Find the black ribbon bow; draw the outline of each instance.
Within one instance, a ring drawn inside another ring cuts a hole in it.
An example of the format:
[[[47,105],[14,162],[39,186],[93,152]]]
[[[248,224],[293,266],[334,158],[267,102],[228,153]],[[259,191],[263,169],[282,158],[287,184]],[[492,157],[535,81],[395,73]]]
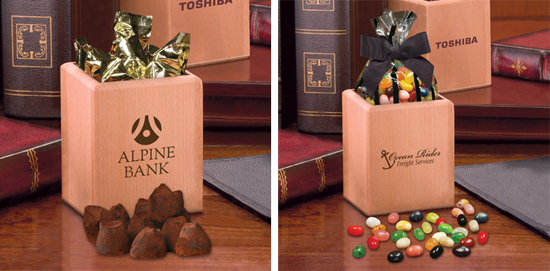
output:
[[[426,32],[422,32],[405,40],[402,45],[394,46],[384,39],[377,37],[365,35],[361,35],[361,56],[372,59],[362,75],[369,97],[373,98],[378,85],[390,66],[393,59],[399,59],[403,62],[405,66],[412,70],[422,81],[431,84],[433,75],[434,65],[420,55],[431,52]]]

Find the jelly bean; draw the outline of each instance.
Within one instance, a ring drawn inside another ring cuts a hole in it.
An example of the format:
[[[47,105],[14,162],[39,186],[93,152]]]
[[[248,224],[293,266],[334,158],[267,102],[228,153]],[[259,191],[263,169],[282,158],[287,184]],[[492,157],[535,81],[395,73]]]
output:
[[[471,251],[468,247],[464,246],[456,245],[458,246],[453,247],[453,251],[452,249],[453,254],[459,257],[465,257],[469,255],[470,255]]]
[[[360,245],[356,247],[353,249],[352,255],[356,258],[359,258],[364,256],[366,252],[366,250],[364,246],[362,245]]]
[[[398,230],[405,231],[410,231],[412,228],[412,226],[410,222],[404,220],[400,220],[396,225],[396,229]]]
[[[388,219],[387,219],[390,224],[394,224],[398,222],[399,218],[399,214],[397,212],[393,212],[389,214]]]
[[[457,232],[453,233],[450,237],[454,242],[456,244],[458,244],[460,241],[461,240],[467,236],[461,232]]]
[[[403,74],[406,74],[411,71],[407,68],[403,66],[404,67],[399,67],[398,70],[399,71],[403,72]]]
[[[430,238],[425,244],[425,246],[428,251],[432,250],[435,246],[439,245],[439,243],[436,238]]]
[[[414,73],[412,72],[407,72],[409,73],[405,73],[405,77],[404,81],[409,84],[412,84],[414,81]]]
[[[446,233],[442,232],[438,232],[434,234],[433,233],[432,238],[434,238],[439,241],[442,237],[446,237],[447,236]]]
[[[385,94],[386,90],[387,89],[381,88],[378,89],[378,94],[381,95]]]
[[[380,95],[379,100],[380,105],[386,104],[390,104],[390,102],[388,98],[388,95],[387,97],[384,93],[383,95]]]
[[[348,227],[348,234],[352,236],[361,236],[363,233],[363,228],[359,226],[353,225]]]
[[[413,89],[409,94],[410,94],[410,96],[408,100],[410,102],[415,102],[416,100],[416,90]]]
[[[471,232],[478,232],[479,230],[479,225],[477,221],[475,220],[471,220],[468,224]]]
[[[379,230],[374,233],[374,237],[375,237],[380,241],[387,241],[389,239],[390,235],[387,231],[383,230]]]
[[[411,245],[413,246],[409,246],[406,251],[407,256],[412,257],[417,257],[422,255],[424,250],[423,249],[420,245]]]
[[[461,214],[457,217],[457,221],[460,226],[465,226],[467,224],[467,220],[465,216],[463,215],[465,214]]]
[[[453,208],[451,212],[452,216],[456,218],[457,217],[462,214],[462,215],[464,214],[462,210],[458,208]]]
[[[468,205],[465,205],[464,209],[467,214],[473,214],[475,211],[474,207],[470,204],[466,204]]]
[[[447,234],[451,234],[453,229],[450,225],[446,223],[443,223],[438,226],[438,231],[443,232],[445,232]]]
[[[462,227],[456,227],[458,228],[454,228],[452,232],[452,234],[456,233],[457,232],[463,233],[466,236],[468,236],[468,230],[466,228]]]
[[[392,79],[388,78],[384,78],[380,81],[379,85],[379,89],[386,89],[392,86]]]
[[[478,243],[483,244],[485,244],[488,240],[488,233],[485,231],[480,231],[478,235]]]
[[[437,218],[436,223],[435,221],[436,226],[440,226],[438,225],[445,223],[445,220],[442,218]]]
[[[464,208],[465,205],[469,204],[469,201],[466,199],[461,199],[461,200],[457,202],[456,207],[461,208],[461,209]]]
[[[460,240],[459,245],[467,246],[468,248],[472,248],[475,244],[475,240],[471,237],[467,237]]]
[[[402,252],[398,250],[394,251],[393,251],[388,254],[387,258],[389,262],[394,263],[401,262],[403,260],[404,256]]]
[[[394,103],[393,98],[393,96],[389,96],[390,98],[389,97],[390,104],[393,104]]]
[[[389,97],[392,97],[393,95],[393,87],[391,87],[387,89],[386,90],[385,94]]]
[[[444,250],[442,246],[441,245],[437,245],[431,250],[430,251],[430,257],[434,259],[436,259],[442,255]]]
[[[373,237],[369,237],[367,241],[368,247],[373,250],[377,249],[379,246],[379,242],[377,238]]]
[[[437,214],[432,212],[433,213],[428,213],[426,217],[426,220],[429,222],[436,224],[436,220],[440,217]]]
[[[374,226],[371,231],[373,234],[377,231],[380,230],[384,230],[384,231],[386,230],[386,226],[382,224],[379,225],[375,226]]]
[[[413,91],[411,90],[415,88],[413,86],[412,83],[408,83],[404,80],[400,81],[399,82],[399,87],[403,90],[407,92]]]
[[[416,211],[416,212],[411,213],[409,217],[410,221],[413,222],[418,222],[422,220],[423,219],[423,215],[420,211]]]
[[[399,100],[402,102],[408,100],[410,96],[408,92],[403,90],[400,90],[399,93]]]
[[[381,224],[380,220],[375,217],[370,217],[366,220],[366,224],[369,228],[373,228],[373,227]]]
[[[442,246],[451,248],[452,247],[454,246],[454,240],[449,237],[444,236],[446,237],[441,237],[439,240],[439,242]]]
[[[400,81],[404,80],[405,78],[405,73],[403,71],[399,71],[395,74],[397,74],[397,80]]]
[[[488,216],[486,213],[481,212],[477,214],[476,214],[474,218],[478,223],[485,223],[487,222],[489,217]]]
[[[409,236],[403,231],[398,231],[400,230],[393,232],[391,236],[392,241],[396,242],[400,239],[402,238],[406,238]]]
[[[396,247],[400,249],[405,249],[410,246],[411,242],[410,239],[405,237],[400,239],[396,242]]]
[[[432,227],[429,222],[423,222],[422,226],[422,230],[423,230],[425,234],[428,234],[432,232]]]
[[[413,233],[415,238],[420,241],[421,241],[425,239],[425,235],[423,231],[420,228],[416,228]]]
[[[423,98],[424,97],[429,95],[429,93],[428,89],[424,88],[425,87],[420,87],[420,94]]]

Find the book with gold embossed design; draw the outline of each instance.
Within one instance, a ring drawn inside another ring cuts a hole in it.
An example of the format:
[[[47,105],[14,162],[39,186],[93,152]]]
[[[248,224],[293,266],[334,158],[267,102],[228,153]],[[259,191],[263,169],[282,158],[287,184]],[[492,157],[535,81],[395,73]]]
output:
[[[16,120],[0,117],[0,207],[4,207],[25,198],[32,197],[52,191],[60,191],[61,171],[61,134],[59,130],[39,126]]]
[[[279,130],[278,137],[278,198],[279,206],[288,206],[294,203],[306,200],[318,195],[341,189],[343,178],[343,162],[342,143],[294,132]]]
[[[70,0],[51,1],[11,0],[2,0],[1,5],[2,35],[2,43],[4,110],[5,115],[26,118],[60,118],[60,65],[71,60],[72,46],[70,28]]]

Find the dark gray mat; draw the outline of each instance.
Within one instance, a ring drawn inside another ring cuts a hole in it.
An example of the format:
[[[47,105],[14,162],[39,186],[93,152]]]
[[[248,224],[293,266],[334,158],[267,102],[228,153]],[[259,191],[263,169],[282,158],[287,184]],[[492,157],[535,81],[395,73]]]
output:
[[[548,240],[550,239],[550,157],[545,157],[525,160],[501,162],[497,163],[461,166],[455,166],[455,182],[463,188],[502,212],[511,216],[516,220],[530,228]]]
[[[270,222],[271,214],[270,210],[271,206],[271,154],[264,154],[262,155],[230,158],[212,159],[203,160],[203,176],[205,184],[229,198],[234,202],[254,213],[266,221]]]

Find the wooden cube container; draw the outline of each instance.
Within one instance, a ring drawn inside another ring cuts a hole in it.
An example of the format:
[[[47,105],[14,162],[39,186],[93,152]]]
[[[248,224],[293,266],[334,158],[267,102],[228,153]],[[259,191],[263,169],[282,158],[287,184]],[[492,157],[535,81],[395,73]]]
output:
[[[121,202],[132,216],[138,198],[148,198],[155,188],[164,183],[173,191],[182,190],[186,209],[190,212],[201,212],[203,207],[203,89],[201,79],[188,72],[183,76],[165,78],[99,83],[72,63],[61,65],[62,196],[65,201],[82,214],[86,205],[98,205],[108,209]]]
[[[343,94],[343,125],[344,197],[361,211],[370,216],[391,213],[450,207],[454,205],[454,108],[452,102],[444,98],[432,101],[373,106],[362,98],[352,90],[346,90]]]
[[[120,10],[137,14],[152,15],[153,19],[151,37],[148,43],[161,47],[173,38],[179,32],[191,33],[191,43],[188,67],[248,58],[250,54],[249,9],[249,1],[239,0],[189,0],[185,1],[175,0],[120,0]]]
[[[388,8],[394,12],[405,10],[413,11],[417,16],[408,36],[410,37],[421,32],[427,32],[432,52],[423,56],[435,66],[434,73],[438,81],[438,90],[442,93],[488,86],[491,84],[491,59],[490,8],[490,0],[453,0],[437,1],[415,0],[393,0],[388,2]]]

